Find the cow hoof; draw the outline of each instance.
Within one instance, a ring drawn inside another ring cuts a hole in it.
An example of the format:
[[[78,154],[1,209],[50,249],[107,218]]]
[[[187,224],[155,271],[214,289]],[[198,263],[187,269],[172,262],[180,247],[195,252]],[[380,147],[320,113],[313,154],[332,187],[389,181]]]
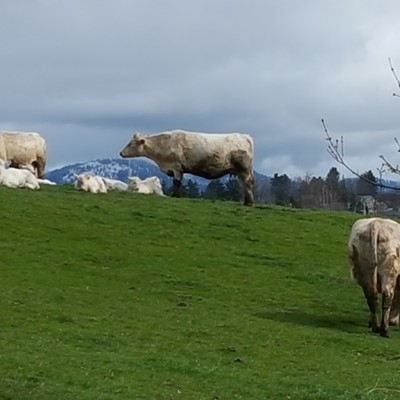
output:
[[[390,336],[389,337],[389,332],[384,330],[383,330],[380,332],[380,336],[385,338],[389,338]]]
[[[377,327],[372,327],[372,332],[374,333],[378,333],[382,334],[382,332],[379,326],[375,326]]]

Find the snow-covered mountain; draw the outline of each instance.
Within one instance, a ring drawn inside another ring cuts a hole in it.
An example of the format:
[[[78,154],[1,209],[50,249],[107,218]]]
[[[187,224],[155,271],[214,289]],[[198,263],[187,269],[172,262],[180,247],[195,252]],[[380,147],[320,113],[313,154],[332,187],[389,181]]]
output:
[[[161,179],[169,178],[164,174],[163,174],[155,164],[149,161],[140,159],[129,160],[117,159],[99,159],[87,162],[68,165],[64,166],[64,167],[46,172],[46,178],[60,184],[67,183],[72,183],[74,180],[74,174],[81,174],[86,172],[105,177],[127,181],[128,175],[137,176],[143,179],[149,176],[157,176]]]
[[[157,165],[151,161],[146,159],[100,159],[87,162],[68,165],[61,168],[46,172],[46,178],[59,184],[72,183],[74,180],[74,174],[79,174],[87,172],[97,175],[114,179],[118,179],[127,182],[127,176],[137,176],[143,179],[150,176],[157,176],[169,186],[172,185],[172,179],[160,171]],[[201,191],[211,182],[209,180],[185,173],[183,183],[191,179],[197,182]],[[269,178],[261,174],[255,173],[256,180],[261,181],[269,181]],[[224,181],[230,178],[226,175],[222,180]]]

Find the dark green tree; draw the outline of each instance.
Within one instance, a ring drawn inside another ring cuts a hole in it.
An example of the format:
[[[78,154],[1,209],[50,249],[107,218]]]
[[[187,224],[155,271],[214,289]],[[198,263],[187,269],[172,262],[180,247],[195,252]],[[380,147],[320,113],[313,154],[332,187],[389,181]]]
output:
[[[230,178],[225,184],[225,199],[228,200],[235,201],[239,201],[242,199],[243,195],[243,191],[241,186],[237,178]]]
[[[338,194],[339,186],[340,174],[337,169],[336,167],[332,167],[328,173],[326,179],[326,184],[327,188],[330,192],[336,196]]]
[[[361,196],[364,195],[368,195],[375,196],[377,193],[378,187],[377,185],[378,181],[376,177],[374,175],[371,170],[367,171],[360,175],[362,176],[357,181],[356,187],[357,195]]]
[[[191,179],[189,179],[185,186],[186,197],[193,198],[199,198],[201,194],[199,187],[197,182]]]
[[[289,204],[290,200],[291,192],[291,181],[289,177],[285,174],[279,176],[276,172],[271,180],[271,190],[274,200],[276,204],[285,205]]]
[[[207,199],[224,199],[225,197],[225,187],[223,183],[222,183],[220,179],[215,179],[210,182],[206,188],[203,194],[203,197]]]

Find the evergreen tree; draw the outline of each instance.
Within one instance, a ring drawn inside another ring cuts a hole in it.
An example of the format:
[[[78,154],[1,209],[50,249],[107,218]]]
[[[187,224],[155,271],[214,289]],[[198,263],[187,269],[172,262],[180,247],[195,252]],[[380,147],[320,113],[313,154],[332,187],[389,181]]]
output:
[[[326,179],[326,184],[329,191],[336,196],[337,196],[339,188],[339,182],[340,174],[337,169],[336,167],[332,167],[328,173]]]
[[[203,197],[207,199],[224,199],[225,195],[225,187],[221,181],[220,179],[215,179],[210,182],[206,188],[204,192]]]
[[[199,198],[201,194],[200,191],[199,187],[197,182],[191,179],[190,178],[185,186],[186,197],[193,198]]]
[[[273,195],[275,199],[275,204],[285,205],[289,204],[290,200],[291,192],[291,180],[286,174],[282,175],[278,175],[276,172],[271,180],[271,190]]]
[[[377,192],[378,187],[376,186],[378,182],[377,178],[374,175],[370,169],[362,174],[361,173],[361,178],[358,179],[356,187],[358,196],[365,195],[369,195],[374,196],[378,193]]]
[[[243,195],[243,191],[241,186],[237,178],[231,178],[226,182],[225,187],[225,199],[228,200],[235,201],[239,201],[242,199]]]

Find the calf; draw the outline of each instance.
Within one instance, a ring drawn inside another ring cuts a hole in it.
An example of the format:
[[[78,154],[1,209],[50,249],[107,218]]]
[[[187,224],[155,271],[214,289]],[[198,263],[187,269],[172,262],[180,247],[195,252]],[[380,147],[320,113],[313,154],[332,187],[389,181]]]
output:
[[[127,191],[128,189],[128,184],[119,180],[112,179],[102,177],[103,180],[107,189],[108,190]]]
[[[40,188],[39,184],[36,178],[32,173],[27,170],[15,168],[5,168],[5,162],[2,160],[0,160],[0,184],[12,188],[26,188],[34,190]]]
[[[27,170],[33,174],[36,178],[36,173],[35,169],[32,165],[28,164],[21,164],[20,166],[19,164],[19,169],[22,169]],[[41,184],[52,185],[56,185],[56,182],[51,181],[47,179],[43,179],[37,178],[38,183]]]
[[[52,185],[57,185],[57,183],[49,180],[47,179],[39,179],[38,177],[37,181],[38,179],[39,184]]]
[[[128,177],[128,182],[129,182],[128,186],[130,191],[140,193],[146,194],[150,194],[154,193],[160,196],[165,196],[162,189],[162,185],[159,178],[155,176],[142,180],[138,177]]]
[[[74,185],[75,189],[89,192],[94,193],[107,193],[107,189],[103,180],[101,176],[95,176],[88,174],[82,174],[80,175],[74,174],[76,180]]]
[[[348,244],[348,256],[352,278],[361,286],[366,298],[370,313],[369,323],[373,332],[377,332],[383,337],[389,337],[389,321],[393,324],[397,323],[399,319],[400,259],[400,225],[393,220],[378,218],[362,219],[355,222],[352,228]],[[382,295],[381,303],[382,313],[380,327],[378,321],[377,308],[379,292]]]

